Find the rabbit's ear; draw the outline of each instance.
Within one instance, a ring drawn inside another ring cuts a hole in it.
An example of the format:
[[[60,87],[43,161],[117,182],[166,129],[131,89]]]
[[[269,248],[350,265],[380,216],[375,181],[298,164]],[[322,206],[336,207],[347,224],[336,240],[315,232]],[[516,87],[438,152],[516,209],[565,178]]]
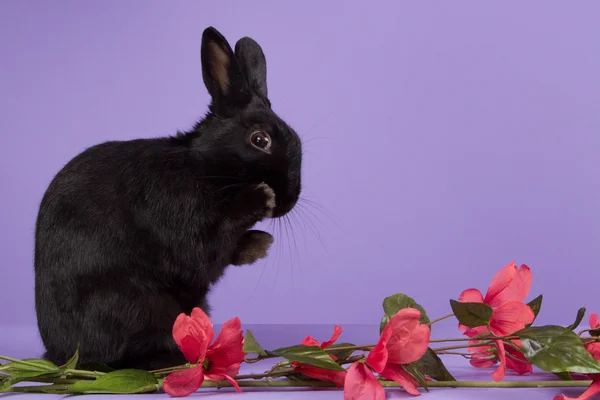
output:
[[[266,59],[261,47],[256,41],[248,37],[244,37],[237,42],[235,46],[235,54],[240,64],[240,66],[246,78],[248,83],[255,93],[266,99],[267,99],[267,72]]]
[[[220,114],[229,114],[234,113],[236,109],[240,108],[248,104],[251,97],[251,93],[239,63],[226,39],[213,27],[209,27],[203,32],[201,50],[201,56],[203,79],[207,89],[213,99],[214,111]]]

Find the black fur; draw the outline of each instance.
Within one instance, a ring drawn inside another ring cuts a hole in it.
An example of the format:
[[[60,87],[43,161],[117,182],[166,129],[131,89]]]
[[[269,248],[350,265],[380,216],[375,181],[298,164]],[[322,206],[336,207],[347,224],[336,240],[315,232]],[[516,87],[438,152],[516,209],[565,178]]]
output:
[[[293,208],[300,194],[301,174],[301,143],[296,133],[272,111],[267,95],[265,58],[259,45],[248,37],[237,42],[235,54],[223,36],[212,27],[203,33],[201,52],[203,78],[212,99],[207,116],[190,131],[165,138],[107,142],[88,149],[71,160],[53,179],[42,200],[36,226],[35,259],[35,289],[38,326],[46,351],[46,358],[58,364],[66,362],[80,342],[80,363],[97,362],[120,368],[156,369],[185,362],[172,338],[172,324],[180,312],[189,313],[196,305],[208,312],[207,295],[211,286],[220,279],[229,264],[251,263],[264,256],[273,239],[268,233],[248,230],[265,217],[281,217]],[[251,145],[250,134],[259,129],[270,134],[272,146],[269,154]]]

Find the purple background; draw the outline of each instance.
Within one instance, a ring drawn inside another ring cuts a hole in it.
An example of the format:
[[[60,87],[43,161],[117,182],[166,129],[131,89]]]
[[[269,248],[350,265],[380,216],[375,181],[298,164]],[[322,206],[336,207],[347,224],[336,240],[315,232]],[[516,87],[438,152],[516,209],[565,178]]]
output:
[[[34,224],[39,201],[54,174],[71,158],[89,146],[105,141],[173,134],[189,127],[204,114],[209,99],[202,82],[199,51],[202,30],[212,24],[233,43],[245,34],[261,42],[268,60],[268,85],[274,109],[306,138],[305,197],[327,209],[331,218],[305,203],[291,218],[291,227],[275,227],[277,242],[267,261],[255,265],[231,269],[212,295],[216,323],[237,315],[246,323],[342,323],[373,324],[379,322],[383,297],[400,291],[415,296],[433,317],[448,313],[448,300],[472,285],[484,291],[496,270],[512,260],[532,266],[534,279],[531,298],[541,292],[546,295],[540,321],[569,324],[582,304],[600,312],[597,291],[600,275],[600,39],[600,2],[501,1],[406,2],[278,1],[48,1],[8,0],[0,2],[0,165],[0,284],[1,324],[26,325],[34,324],[32,259]]]

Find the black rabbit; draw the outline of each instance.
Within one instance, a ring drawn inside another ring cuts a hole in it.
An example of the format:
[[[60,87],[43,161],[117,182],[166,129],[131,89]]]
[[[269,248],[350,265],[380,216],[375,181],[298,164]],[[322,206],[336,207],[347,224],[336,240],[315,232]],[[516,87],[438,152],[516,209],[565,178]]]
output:
[[[115,368],[157,369],[186,362],[172,339],[172,326],[179,313],[189,313],[196,305],[208,313],[207,295],[212,285],[220,279],[228,265],[250,264],[265,256],[273,240],[269,233],[250,229],[260,220],[284,216],[295,206],[301,191],[302,146],[298,135],[272,111],[267,95],[266,62],[262,49],[254,40],[246,37],[237,42],[234,53],[225,38],[211,26],[203,32],[201,51],[203,80],[212,98],[208,115],[190,131],[171,137],[108,142],[91,147],[71,160],[53,179],[42,200],[37,220],[35,243],[35,297],[39,331],[46,349],[45,357],[58,364],[66,362],[80,342],[80,363],[103,363]]]

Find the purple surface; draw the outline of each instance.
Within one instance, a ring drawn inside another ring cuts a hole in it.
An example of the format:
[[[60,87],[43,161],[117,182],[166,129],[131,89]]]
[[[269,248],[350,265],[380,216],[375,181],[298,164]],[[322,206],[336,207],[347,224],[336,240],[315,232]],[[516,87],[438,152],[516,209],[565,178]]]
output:
[[[466,399],[504,399],[508,398],[540,400],[551,400],[557,394],[562,393],[578,396],[585,389],[464,389],[436,388],[423,395],[426,399],[449,399],[453,400]],[[299,343],[302,338],[309,334],[321,341],[329,339],[334,327],[326,325],[249,325],[242,328],[251,330],[260,344],[268,350]],[[316,390],[308,389],[276,390],[261,391],[254,389],[244,389],[245,393],[241,396],[228,389],[223,389],[218,394],[218,399],[234,397],[245,400],[274,399],[278,398],[315,400],[326,399],[344,399],[341,391],[325,389]],[[6,327],[0,327],[0,338],[11,337],[8,343],[4,340],[0,342],[0,353],[16,357],[37,357],[42,350],[35,330],[27,327]],[[451,373],[460,381],[491,381],[491,373],[493,369],[478,370],[470,366],[466,360],[456,356],[445,356],[443,359]],[[346,325],[338,342],[349,342],[359,344],[375,343],[378,338],[378,326],[370,325]],[[456,326],[452,321],[446,321],[433,326],[434,338],[442,338],[457,337]],[[509,371],[505,380],[539,380],[552,379],[552,375],[546,374],[536,370],[534,375],[520,377]],[[256,372],[261,373],[270,368],[275,361],[271,360],[261,363],[243,365],[242,373]],[[390,389],[388,398],[411,398],[413,397],[398,389]],[[191,397],[212,398],[218,393],[211,389],[192,395]],[[135,395],[136,399],[170,398],[164,394],[153,394],[151,395]],[[89,397],[110,399],[121,398],[131,398],[131,396],[110,395]],[[10,394],[11,398],[19,400],[34,396],[27,394]],[[64,396],[44,395],[44,399],[61,398]],[[220,326],[215,326],[216,333],[220,330]],[[0,399],[7,395],[0,394]]]
[[[530,264],[534,278],[532,296],[546,294],[539,322],[570,323],[580,305],[597,311],[600,222],[600,112],[600,2],[509,1],[505,2],[454,1],[445,3],[316,1],[280,2],[106,0],[101,2],[20,0],[0,2],[0,131],[3,139],[0,160],[0,299],[3,325],[34,325],[32,264],[33,232],[38,203],[51,178],[73,155],[98,142],[165,135],[187,128],[205,112],[208,98],[202,83],[199,56],[201,31],[213,24],[233,42],[246,34],[262,43],[269,63],[269,89],[275,109],[306,138],[305,196],[329,210],[335,222],[305,203],[291,218],[291,228],[274,224],[277,241],[267,262],[230,270],[212,296],[216,323],[237,315],[246,323],[318,324],[323,323],[378,323],[382,297],[401,291],[416,297],[432,317],[448,313],[448,299],[471,285],[485,290],[495,271],[513,259]],[[1,335],[1,347],[34,345],[25,336]]]

